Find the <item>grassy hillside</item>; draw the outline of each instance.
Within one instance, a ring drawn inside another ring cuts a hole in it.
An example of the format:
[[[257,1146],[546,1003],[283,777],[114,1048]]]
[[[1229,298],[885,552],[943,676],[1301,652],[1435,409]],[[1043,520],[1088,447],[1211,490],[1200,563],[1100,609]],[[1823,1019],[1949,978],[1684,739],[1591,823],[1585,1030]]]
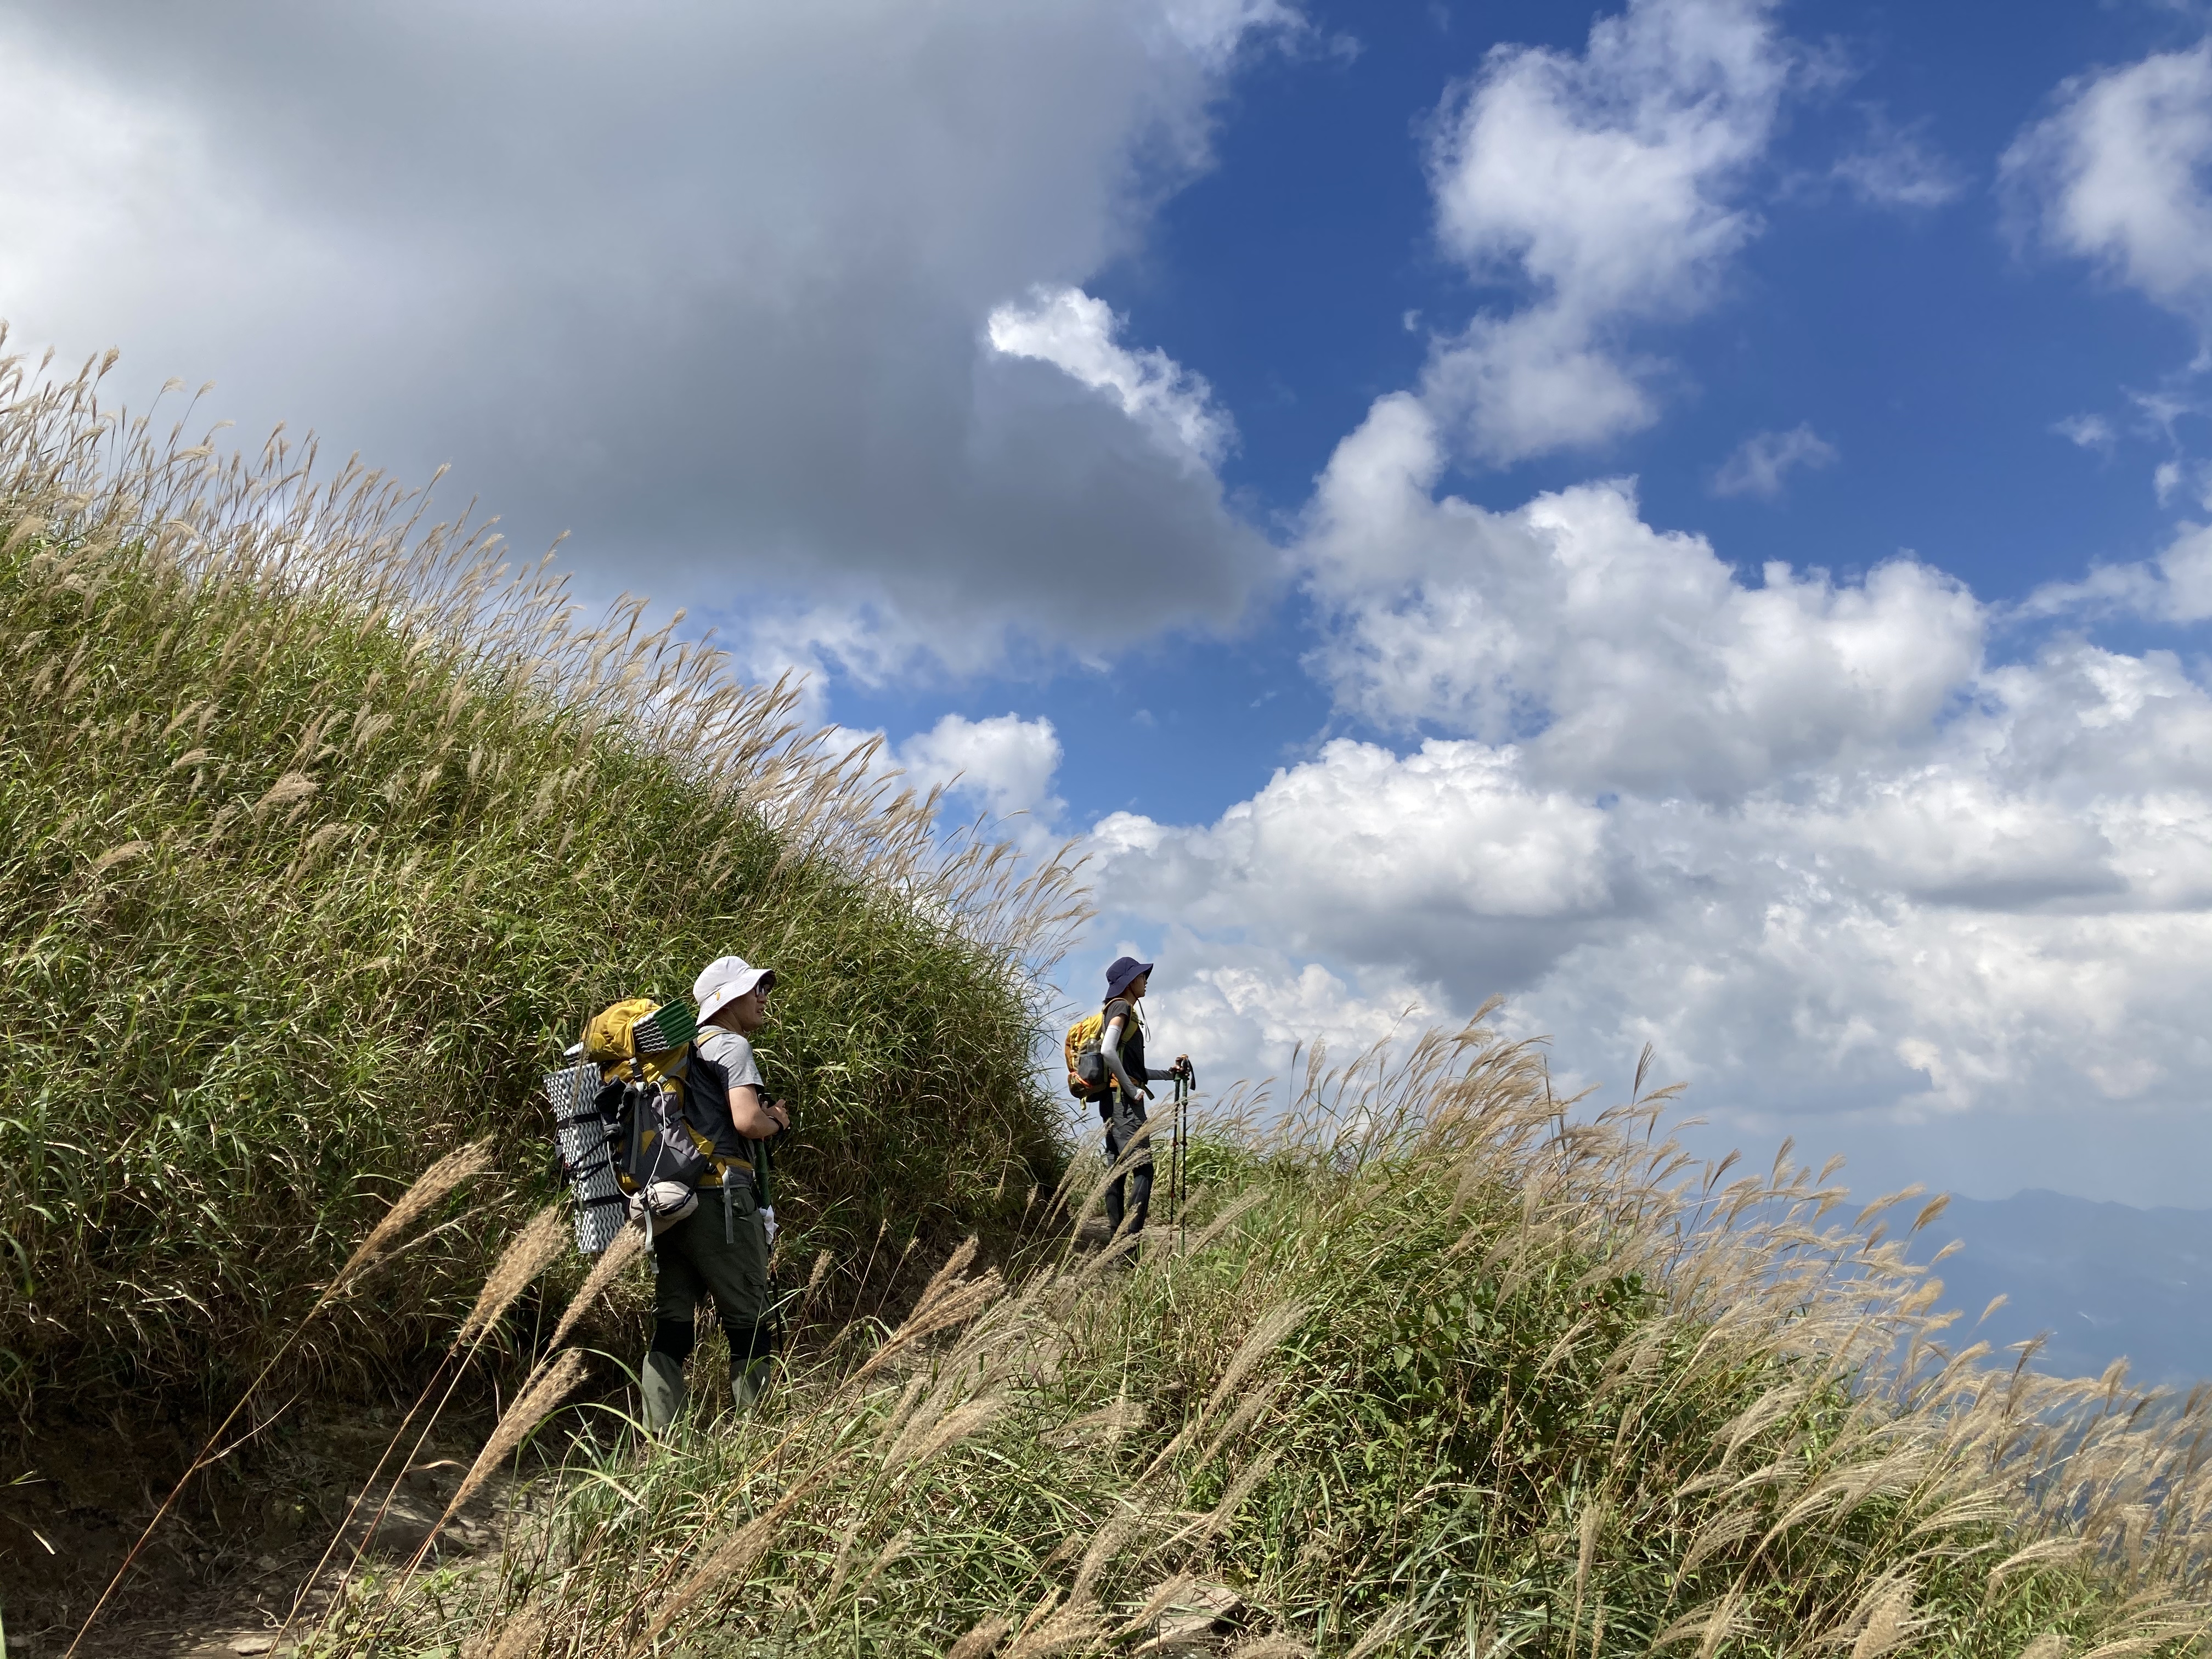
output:
[[[831,1245],[992,1229],[1060,1172],[1054,1111],[1030,1080],[1032,962],[1070,917],[1065,869],[1015,876],[1006,850],[980,836],[943,848],[928,833],[933,805],[887,789],[863,750],[793,726],[788,691],[736,684],[714,653],[641,629],[635,606],[586,629],[558,584],[502,565],[487,536],[428,520],[426,500],[350,467],[325,478],[278,443],[250,465],[98,410],[89,380],[40,390],[14,365],[0,384],[0,1395],[27,1416],[64,1401],[226,1393],[265,1352],[394,1194],[434,1158],[477,1135],[492,1138],[505,1187],[416,1245],[410,1266],[317,1327],[297,1363],[363,1377],[456,1323],[507,1221],[552,1188],[537,1081],[593,1009],[623,994],[684,995],[699,965],[731,950],[780,969],[775,1020],[760,1044],[770,1080],[797,1108],[779,1212]]]
[[[641,1449],[610,1418],[586,1413],[558,1502],[516,1522],[497,1572],[465,1579],[434,1572],[364,1583],[321,1639],[331,1653],[537,1655],[733,1654],[1035,1656],[1135,1651],[1182,1607],[1229,1607],[1220,1638],[1247,1659],[1396,1655],[2062,1656],[2194,1652],[2206,1629],[2206,1402],[2148,1400],[2120,1382],[2051,1383],[1975,1345],[1947,1347],[1939,1290],[1888,1240],[1936,1206],[1837,1212],[1841,1191],[1790,1164],[1731,1182],[1653,1137],[1656,1098],[1563,1130],[1536,1053],[1480,1030],[1432,1037],[1395,1073],[1370,1058],[1316,1079],[1289,1133],[1260,1139],[1218,1126],[1199,1163],[1190,1232],[1136,1261],[1055,1257],[943,1279],[895,1336],[817,1327],[823,1357],[751,1417],[722,1417],[669,1449]]]
[[[1073,915],[1066,868],[1018,869],[988,838],[939,842],[931,803],[890,793],[866,752],[794,726],[787,694],[733,684],[713,654],[640,629],[635,609],[586,629],[557,586],[499,567],[483,538],[426,520],[420,499],[351,470],[323,483],[281,446],[249,465],[102,416],[86,382],[35,389],[0,376],[0,636],[14,692],[0,712],[0,1382],[27,1423],[88,1405],[125,1433],[153,1402],[230,1399],[290,1328],[295,1376],[384,1389],[453,1334],[505,1333],[531,1366],[454,1504],[533,1437],[567,1464],[509,1519],[494,1571],[330,1557],[350,1577],[313,1652],[512,1659],[683,1651],[1018,1658],[1136,1650],[1202,1603],[1243,1659],[1399,1655],[2122,1656],[2197,1652],[2208,1630],[2209,1403],[2042,1379],[1946,1328],[1940,1288],[1893,1241],[1933,1216],[1881,1200],[1840,1225],[1842,1192],[1784,1159],[1765,1178],[1693,1166],[1654,1133],[1663,1096],[1568,1124],[1534,1051],[1476,1026],[1329,1072],[1317,1056],[1290,1118],[1265,1136],[1217,1116],[1199,1146],[1188,1225],[1084,1257],[1064,1243],[1096,1211],[1101,1170],[1066,1158],[1031,1073],[1033,977]],[[547,1320],[577,1272],[551,1197],[535,1081],[591,1009],[626,992],[681,994],[702,961],[735,948],[785,975],[763,1057],[802,1125],[778,1204],[799,1240],[796,1358],[756,1413],[729,1414],[703,1352],[697,1420],[659,1446],[637,1440],[581,1320],[638,1270],[617,1255]],[[891,1332],[851,1291],[877,1261],[937,1261],[969,1230],[988,1244],[956,1253]],[[453,1186],[386,1207],[428,1164],[483,1136],[500,1176]],[[401,1468],[475,1351],[462,1340],[392,1441]],[[300,1318],[378,1217],[385,1221],[320,1317]]]

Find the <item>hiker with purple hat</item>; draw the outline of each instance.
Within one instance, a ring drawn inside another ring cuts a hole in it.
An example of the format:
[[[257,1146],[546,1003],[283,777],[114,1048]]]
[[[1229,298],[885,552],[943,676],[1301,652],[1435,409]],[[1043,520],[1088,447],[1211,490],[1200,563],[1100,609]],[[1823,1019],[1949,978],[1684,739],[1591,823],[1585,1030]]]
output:
[[[1188,1056],[1180,1054],[1170,1069],[1147,1070],[1145,1064],[1145,1031],[1137,1007],[1146,994],[1153,965],[1125,955],[1109,966],[1099,1054],[1110,1079],[1109,1099],[1102,1103],[1108,1119],[1107,1154],[1110,1166],[1119,1166],[1133,1145],[1128,1168],[1112,1180],[1106,1190],[1106,1212],[1114,1232],[1133,1235],[1143,1231],[1155,1175],[1150,1139],[1139,1140],[1139,1132],[1147,1121],[1148,1084],[1188,1075]]]

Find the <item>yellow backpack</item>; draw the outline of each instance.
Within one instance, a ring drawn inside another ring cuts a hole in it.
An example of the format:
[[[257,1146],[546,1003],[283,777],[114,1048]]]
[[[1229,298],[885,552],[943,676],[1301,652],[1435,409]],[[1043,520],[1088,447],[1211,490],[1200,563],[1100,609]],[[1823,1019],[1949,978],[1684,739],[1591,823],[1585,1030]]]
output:
[[[659,1005],[651,998],[629,998],[610,1006],[588,1021],[581,1046],[584,1057],[599,1064],[603,1081],[623,1080],[657,1083],[672,1073],[681,1074],[681,1063],[697,1029],[689,1004],[680,1000]]]
[[[1069,1091],[1075,1098],[1093,1102],[1103,1100],[1110,1091],[1110,1080],[1100,1050],[1104,1023],[1103,1012],[1093,1012],[1068,1028],[1064,1044]]]

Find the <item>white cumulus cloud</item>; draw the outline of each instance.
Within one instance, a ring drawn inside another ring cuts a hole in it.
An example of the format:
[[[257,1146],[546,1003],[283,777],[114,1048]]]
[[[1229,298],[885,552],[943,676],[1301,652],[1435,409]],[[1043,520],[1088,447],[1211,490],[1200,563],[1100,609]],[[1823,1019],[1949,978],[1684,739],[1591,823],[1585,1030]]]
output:
[[[1024,720],[1011,714],[974,720],[956,713],[945,714],[930,730],[915,734],[896,746],[893,757],[912,782],[922,787],[939,786],[979,800],[1000,817],[1028,813],[1040,828],[1049,829],[1065,806],[1053,791],[1053,782],[1064,752],[1052,722],[1046,719]]]
[[[1539,496],[1515,512],[1498,513],[1431,492],[1443,460],[1434,424],[1419,401],[1401,393],[1379,401],[1323,473],[1301,550],[1328,629],[1312,660],[1346,707],[1384,726],[1445,728],[1498,744],[1516,741],[1530,775],[1580,789],[1635,788],[1725,800],[1759,787],[1781,769],[1824,764],[1859,751],[1911,750],[1981,658],[1984,623],[1979,605],[1955,581],[1922,563],[1894,559],[1851,585],[1775,562],[1748,587],[1700,537],[1656,532],[1641,520],[1629,485],[1604,482]]]
[[[1560,1077],[1622,1084],[1644,1042],[1730,1133],[1915,1133],[1915,1174],[1984,1189],[2039,1180],[2176,1200],[2179,1188],[2142,1174],[2152,1147],[2212,1137],[2203,1092],[2212,1044],[2200,1011],[2212,994],[2212,696],[2173,653],[2117,650],[2065,632],[2012,659],[1993,659],[1990,641],[2013,623],[1939,570],[1899,559],[1849,582],[1776,562],[1747,580],[1700,538],[1654,530],[1620,482],[1553,492],[1498,513],[1437,492],[1443,446],[1419,399],[1382,398],[1325,471],[1301,544],[1324,635],[1312,661],[1347,712],[1423,735],[1398,746],[1336,738],[1209,823],[1176,825],[1118,813],[1092,830],[1100,884],[1124,930],[1164,929],[1189,980],[1187,1028],[1266,1068],[1285,1064],[1290,1029],[1318,996],[1341,1006],[1335,1029],[1372,1040],[1408,1002],[1443,1018],[1509,992],[1515,1031],[1550,1034]],[[2186,526],[2157,560],[2096,574],[2040,614],[2124,605],[2178,623],[2212,616],[2212,532]]]
[[[1233,441],[1233,423],[1213,404],[1207,384],[1158,349],[1130,350],[1116,342],[1121,324],[1105,303],[1074,288],[1034,291],[1026,303],[1001,305],[988,315],[986,332],[993,348],[1005,356],[1049,362],[1078,381],[1111,398],[1123,414],[1155,433],[1169,448],[1206,466],[1218,461]]]
[[[1102,397],[1051,362],[994,350],[985,332],[993,309],[1035,288],[1066,294],[1141,245],[1163,197],[1208,167],[1214,104],[1253,43],[1296,30],[1295,14],[1267,0],[961,0],[600,9],[416,0],[204,15],[118,0],[33,0],[0,17],[0,305],[16,349],[54,343],[70,362],[120,345],[119,387],[217,381],[210,410],[254,436],[281,419],[412,481],[451,461],[455,505],[471,495],[532,550],[568,530],[564,556],[593,595],[640,588],[715,618],[745,653],[853,666],[992,668],[1012,648],[1060,649],[1073,631],[1104,650],[1157,628],[1225,624],[1274,569],[1265,538],[1230,509],[1209,465],[1228,428],[1127,344],[1131,398]],[[1152,597],[1142,615],[1068,625],[1093,569],[1110,558]]]
[[[1758,232],[1759,219],[1740,199],[1746,173],[1766,147],[1789,71],[1790,54],[1772,24],[1771,0],[1632,0],[1623,13],[1598,21],[1581,56],[1535,47],[1498,47],[1443,112],[1431,161],[1440,240],[1477,276],[1525,283],[1529,300],[1510,314],[1479,316],[1462,335],[1438,342],[1425,380],[1427,394],[1461,428],[1474,453],[1497,463],[1607,440],[1656,419],[1647,364],[1622,342],[1627,324],[1693,313],[1711,302],[1732,256]]]
[[[1958,168],[1924,142],[1921,131],[1894,126],[1878,106],[1867,110],[1869,131],[1866,143],[1842,157],[1832,168],[1833,176],[1858,199],[1872,207],[1924,210],[1943,205],[1964,195],[1968,183]]]
[[[2023,131],[2002,157],[2001,173],[2037,234],[2052,250],[2092,261],[2110,276],[2204,328],[2212,325],[2212,196],[2205,188],[2205,169],[2212,161],[2212,42],[2186,51],[2156,53],[2132,64],[2075,77],[2058,88],[2051,113]]]
[[[2097,413],[2081,413],[2064,417],[2053,423],[2051,430],[2080,447],[2109,453],[2117,443],[2118,434],[2109,418]]]

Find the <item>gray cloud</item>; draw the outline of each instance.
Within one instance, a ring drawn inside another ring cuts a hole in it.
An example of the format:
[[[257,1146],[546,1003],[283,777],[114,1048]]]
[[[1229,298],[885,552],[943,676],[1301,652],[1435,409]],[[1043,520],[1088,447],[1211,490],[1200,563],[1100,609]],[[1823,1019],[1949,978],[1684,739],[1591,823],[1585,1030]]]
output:
[[[1137,242],[1152,204],[1206,163],[1207,106],[1241,40],[1279,15],[1270,4],[960,3],[508,8],[481,3],[337,9],[234,5],[210,13],[119,3],[29,8],[0,27],[13,96],[0,122],[0,306],[15,336],[82,354],[116,343],[140,375],[217,379],[217,410],[254,427],[285,416],[409,476],[445,461],[526,545],[563,530],[593,587],[643,587],[742,615],[766,591],[787,605],[875,606],[960,665],[998,650],[1004,629],[1052,634],[1108,559],[1152,599],[1127,631],[1231,618],[1269,566],[1266,543],[1228,509],[1213,471],[1051,364],[1000,358],[982,335],[989,311],[1042,283],[1079,283]]]

